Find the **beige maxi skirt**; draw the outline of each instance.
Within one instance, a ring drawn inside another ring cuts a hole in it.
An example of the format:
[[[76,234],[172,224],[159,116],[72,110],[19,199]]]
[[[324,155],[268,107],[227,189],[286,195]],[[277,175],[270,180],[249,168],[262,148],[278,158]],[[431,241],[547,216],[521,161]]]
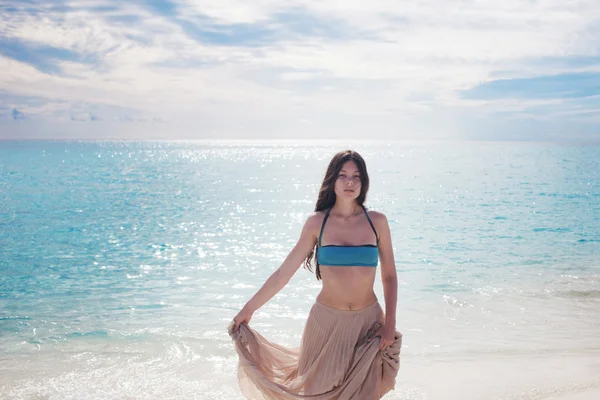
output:
[[[310,399],[315,400],[364,400],[379,399],[394,388],[399,365],[402,335],[397,331],[394,343],[382,351],[379,350],[379,337],[374,336],[384,320],[384,314],[378,302],[359,310],[339,310],[316,302],[311,308],[299,348],[290,349],[269,341],[244,322],[237,331],[233,331],[233,322],[228,329],[239,357],[238,376],[241,391],[248,399],[255,400]]]

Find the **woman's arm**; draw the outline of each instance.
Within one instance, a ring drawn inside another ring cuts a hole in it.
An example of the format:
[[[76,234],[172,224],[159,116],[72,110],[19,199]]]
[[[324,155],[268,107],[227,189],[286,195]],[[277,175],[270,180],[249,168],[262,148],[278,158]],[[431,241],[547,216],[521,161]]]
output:
[[[319,227],[319,217],[316,213],[309,216],[304,225],[299,239],[294,247],[277,270],[273,272],[263,285],[247,303],[234,319],[235,321],[235,326],[234,330],[236,330],[241,322],[249,322],[252,314],[266,303],[282,289],[283,289],[308,255],[315,245],[317,238],[317,234]]]
[[[395,333],[396,317],[397,293],[397,276],[392,244],[391,235],[387,218],[383,213],[373,212],[375,214],[374,223],[379,234],[379,253],[381,268],[381,274],[385,300],[385,321],[381,337],[382,338],[381,349],[382,349],[393,343]]]

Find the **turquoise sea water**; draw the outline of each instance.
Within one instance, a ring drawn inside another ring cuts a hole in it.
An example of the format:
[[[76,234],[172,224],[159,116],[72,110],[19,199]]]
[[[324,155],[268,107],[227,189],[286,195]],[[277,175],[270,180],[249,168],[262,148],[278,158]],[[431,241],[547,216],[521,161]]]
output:
[[[235,356],[225,329],[229,321],[283,259],[294,244],[306,215],[313,210],[319,185],[330,157],[349,143],[202,142],[7,142],[0,144],[0,398],[199,398],[240,399],[235,380]],[[403,364],[396,391],[385,398],[436,399],[455,392],[461,398],[537,398],[599,384],[600,360],[600,147],[513,143],[359,143],[350,144],[365,157],[372,182],[366,205],[385,213],[390,221],[399,279],[398,329],[404,332]],[[268,337],[287,345],[298,345],[303,323],[321,284],[302,268],[280,294],[255,314],[252,323]],[[492,374],[507,374],[505,380],[491,379]],[[376,288],[383,304],[380,283]]]

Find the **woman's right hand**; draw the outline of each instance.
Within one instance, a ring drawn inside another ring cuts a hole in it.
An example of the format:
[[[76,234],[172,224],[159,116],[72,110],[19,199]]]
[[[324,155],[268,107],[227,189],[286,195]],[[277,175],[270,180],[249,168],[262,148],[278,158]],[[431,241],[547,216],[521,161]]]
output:
[[[234,331],[237,331],[241,323],[244,322],[248,324],[252,317],[253,313],[253,312],[249,310],[244,307],[234,318]]]

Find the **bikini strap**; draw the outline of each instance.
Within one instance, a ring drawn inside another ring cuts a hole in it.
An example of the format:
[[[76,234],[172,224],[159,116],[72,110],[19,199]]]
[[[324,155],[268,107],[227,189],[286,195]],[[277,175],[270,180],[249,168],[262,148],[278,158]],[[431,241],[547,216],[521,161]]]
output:
[[[326,212],[322,225],[319,238],[318,245],[320,248],[321,246],[322,237],[325,225],[326,222],[329,216],[331,209],[330,207]]]
[[[361,205],[369,223],[372,228],[373,232],[374,232],[376,237],[376,242],[378,246],[378,244],[379,240],[377,232],[372,221],[367,212],[366,208],[362,205]]]

